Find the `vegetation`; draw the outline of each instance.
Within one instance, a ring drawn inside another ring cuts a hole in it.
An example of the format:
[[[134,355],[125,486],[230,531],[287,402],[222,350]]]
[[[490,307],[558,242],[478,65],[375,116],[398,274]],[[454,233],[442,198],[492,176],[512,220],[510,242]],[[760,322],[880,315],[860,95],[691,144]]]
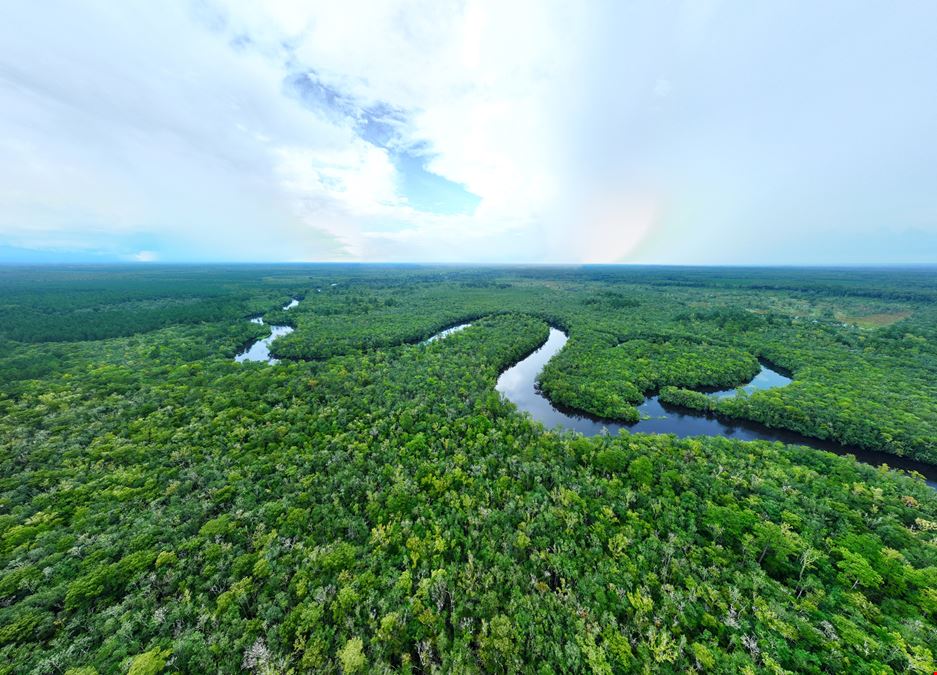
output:
[[[934,670],[937,639],[937,493],[919,479],[808,448],[773,443],[626,434],[591,438],[543,430],[493,391],[498,373],[545,341],[549,323],[567,329],[571,340],[541,379],[547,394],[583,409],[622,417],[649,390],[683,406],[714,405],[718,412],[937,462],[937,289],[916,270],[890,272],[636,269],[471,269],[406,267],[284,266],[271,268],[7,269],[0,276],[3,318],[0,358],[0,673],[316,672],[924,672]],[[795,381],[784,388],[714,401],[691,388],[741,384],[758,370],[758,356],[791,370]],[[236,351],[268,330],[246,320],[257,313],[298,330],[272,344],[281,364],[234,363]],[[892,325],[863,329],[835,317],[909,313]],[[105,332],[84,340],[82,312],[114,318]],[[472,318],[472,326],[429,345],[411,344],[441,328]],[[293,296],[305,299],[286,314],[279,309]],[[204,307],[200,319],[177,308]]]
[[[607,334],[584,332],[582,336],[568,342],[563,352],[549,362],[540,379],[541,389],[555,402],[605,418],[636,421],[639,415],[633,406],[642,402],[646,392],[655,391],[663,386],[676,385],[687,387],[725,387],[749,380],[760,370],[757,358],[741,349],[692,341],[684,337],[655,336],[650,338],[629,339],[620,343]]]
[[[716,407],[717,401],[703,393],[700,392],[672,386],[665,386],[660,390],[659,399],[662,403],[708,412],[713,412]]]

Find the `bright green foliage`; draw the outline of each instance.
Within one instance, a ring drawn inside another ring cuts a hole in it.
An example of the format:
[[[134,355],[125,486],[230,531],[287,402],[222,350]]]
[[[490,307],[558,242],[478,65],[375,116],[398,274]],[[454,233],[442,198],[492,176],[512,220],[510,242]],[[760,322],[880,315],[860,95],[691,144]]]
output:
[[[342,668],[342,672],[350,674],[361,672],[365,669],[366,663],[366,659],[363,650],[363,641],[357,637],[349,640],[342,649],[339,655],[339,660]]]
[[[845,549],[841,549],[837,552],[842,556],[841,560],[837,562],[837,566],[841,571],[846,580],[853,582],[853,588],[861,584],[864,588],[878,588],[882,583],[883,579],[862,555]]]
[[[157,675],[162,672],[165,667],[167,657],[171,654],[171,650],[161,650],[157,648],[135,656],[132,660],[127,675]]]
[[[481,663],[488,672],[515,672],[521,664],[516,643],[518,639],[515,628],[507,617],[499,614],[492,617],[482,632],[479,648]]]
[[[791,386],[720,402],[717,411],[933,460],[937,425],[937,333],[933,276],[791,271],[609,270],[479,270],[300,266],[290,267],[95,271],[6,271],[1,277],[5,315],[44,313],[43,321],[10,324],[0,356],[0,673],[121,672],[832,672],[932,672],[937,638],[937,494],[921,480],[808,448],[722,439],[638,435],[586,438],[543,430],[493,391],[499,373],[545,341],[549,323],[570,332],[569,353],[554,374],[557,387],[597,382],[632,406],[629,390],[601,372],[626,373],[641,395],[658,387],[732,386],[749,378],[759,356],[794,371]],[[245,319],[260,312],[298,327],[281,351],[316,357],[274,365],[233,363],[238,348],[266,332]],[[912,316],[889,327],[867,331],[834,318],[901,310]],[[198,304],[200,283],[221,309],[194,322],[169,307]],[[444,325],[470,319],[473,326],[429,345],[409,344]],[[109,317],[97,340],[81,341],[85,312]],[[293,294],[305,300],[289,313],[278,310]]]
[[[640,485],[648,486],[654,481],[654,469],[651,460],[646,456],[642,456],[631,461],[628,470],[628,474],[635,484]]]

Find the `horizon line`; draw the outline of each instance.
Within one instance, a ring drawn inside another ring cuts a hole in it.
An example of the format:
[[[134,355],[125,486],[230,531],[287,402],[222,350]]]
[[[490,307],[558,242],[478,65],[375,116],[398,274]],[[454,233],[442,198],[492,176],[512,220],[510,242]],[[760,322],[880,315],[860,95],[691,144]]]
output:
[[[140,268],[174,266],[310,266],[315,265],[326,266],[412,266],[435,267],[669,267],[692,268],[817,268],[822,269],[837,268],[841,269],[870,268],[937,267],[937,261],[921,262],[862,262],[852,263],[830,262],[740,263],[672,263],[616,262],[608,263],[551,261],[533,262],[423,261],[337,261],[331,260],[309,261],[245,261],[241,260],[221,261],[188,261],[184,260],[146,261],[125,260],[97,261],[21,261],[0,259],[0,267],[136,267]]]

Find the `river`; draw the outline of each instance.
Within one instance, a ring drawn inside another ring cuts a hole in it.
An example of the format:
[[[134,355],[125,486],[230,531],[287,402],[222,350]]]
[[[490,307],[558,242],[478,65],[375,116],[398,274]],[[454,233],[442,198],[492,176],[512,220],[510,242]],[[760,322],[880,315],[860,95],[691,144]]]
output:
[[[552,404],[538,389],[536,380],[546,363],[561,350],[568,340],[568,335],[551,326],[547,341],[525,358],[501,373],[496,384],[497,392],[549,429],[560,427],[590,436],[602,433],[617,434],[622,428],[632,433],[672,434],[680,438],[692,436],[720,436],[742,441],[765,440],[806,446],[842,455],[849,454],[863,462],[877,466],[887,463],[890,467],[917,471],[926,477],[927,484],[937,490],[937,467],[921,462],[887,453],[846,446],[784,430],[771,428],[761,424],[663,404],[656,395],[648,397],[637,407],[642,419],[632,425],[600,419]],[[272,325],[270,336],[253,343],[235,357],[236,362],[257,361],[275,364],[279,361],[270,355],[269,346],[276,338],[293,332],[293,327]],[[761,371],[748,383],[740,387],[748,393],[787,385],[791,379],[762,363]],[[463,323],[446,329],[425,340],[422,344],[434,342],[469,327],[472,323]],[[737,388],[706,392],[710,397],[723,398],[736,395]],[[293,298],[282,310],[288,310],[298,305],[300,300]],[[263,325],[262,317],[254,317],[251,322]]]
[[[291,326],[271,325],[271,334],[266,338],[253,342],[245,349],[234,357],[236,362],[257,361],[272,364],[278,363],[278,360],[272,357],[269,350],[271,343],[277,338],[290,333],[294,330]],[[299,299],[293,297],[291,301],[282,308],[285,312],[299,305]],[[262,317],[255,317],[249,320],[254,324],[264,325]]]
[[[921,462],[886,453],[845,446],[748,421],[728,418],[663,404],[656,395],[647,398],[637,409],[643,418],[634,425],[600,419],[556,406],[540,393],[536,385],[537,377],[547,362],[562,349],[569,337],[561,331],[551,327],[548,339],[542,346],[500,375],[496,388],[504,397],[549,429],[560,427],[590,436],[605,432],[615,435],[622,429],[635,433],[673,434],[681,438],[691,436],[719,436],[744,441],[763,440],[802,445],[843,455],[852,454],[860,461],[874,465],[887,464],[891,467],[917,471],[925,476],[929,485],[937,489],[937,467]],[[762,363],[762,371],[742,388],[749,392],[787,385],[792,380]],[[721,398],[735,395],[735,388],[709,392],[710,397]]]
[[[423,341],[419,344],[428,344],[446,337],[454,333],[462,330],[470,326],[470,323],[463,323],[445,329],[437,333]]]

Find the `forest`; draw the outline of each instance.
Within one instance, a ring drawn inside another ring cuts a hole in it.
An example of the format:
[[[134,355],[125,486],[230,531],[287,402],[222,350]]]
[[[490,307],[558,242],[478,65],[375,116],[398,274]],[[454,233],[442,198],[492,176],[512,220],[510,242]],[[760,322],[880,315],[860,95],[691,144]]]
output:
[[[930,268],[483,267],[325,264],[285,265],[4,267],[0,281],[0,673],[457,673],[496,672],[916,673],[937,671],[937,491],[920,475],[801,445],[623,432],[585,436],[532,421],[494,389],[500,373],[544,344],[551,325],[569,334],[567,345],[544,368],[537,385],[553,404],[610,421],[637,421],[639,402],[652,393],[671,405],[937,466],[937,270]],[[759,362],[769,362],[792,376],[788,386],[715,400],[703,392],[742,385],[759,371]],[[233,360],[247,345],[268,335],[271,323],[296,329],[271,343],[277,365]],[[471,326],[427,344],[428,337],[462,322]]]

